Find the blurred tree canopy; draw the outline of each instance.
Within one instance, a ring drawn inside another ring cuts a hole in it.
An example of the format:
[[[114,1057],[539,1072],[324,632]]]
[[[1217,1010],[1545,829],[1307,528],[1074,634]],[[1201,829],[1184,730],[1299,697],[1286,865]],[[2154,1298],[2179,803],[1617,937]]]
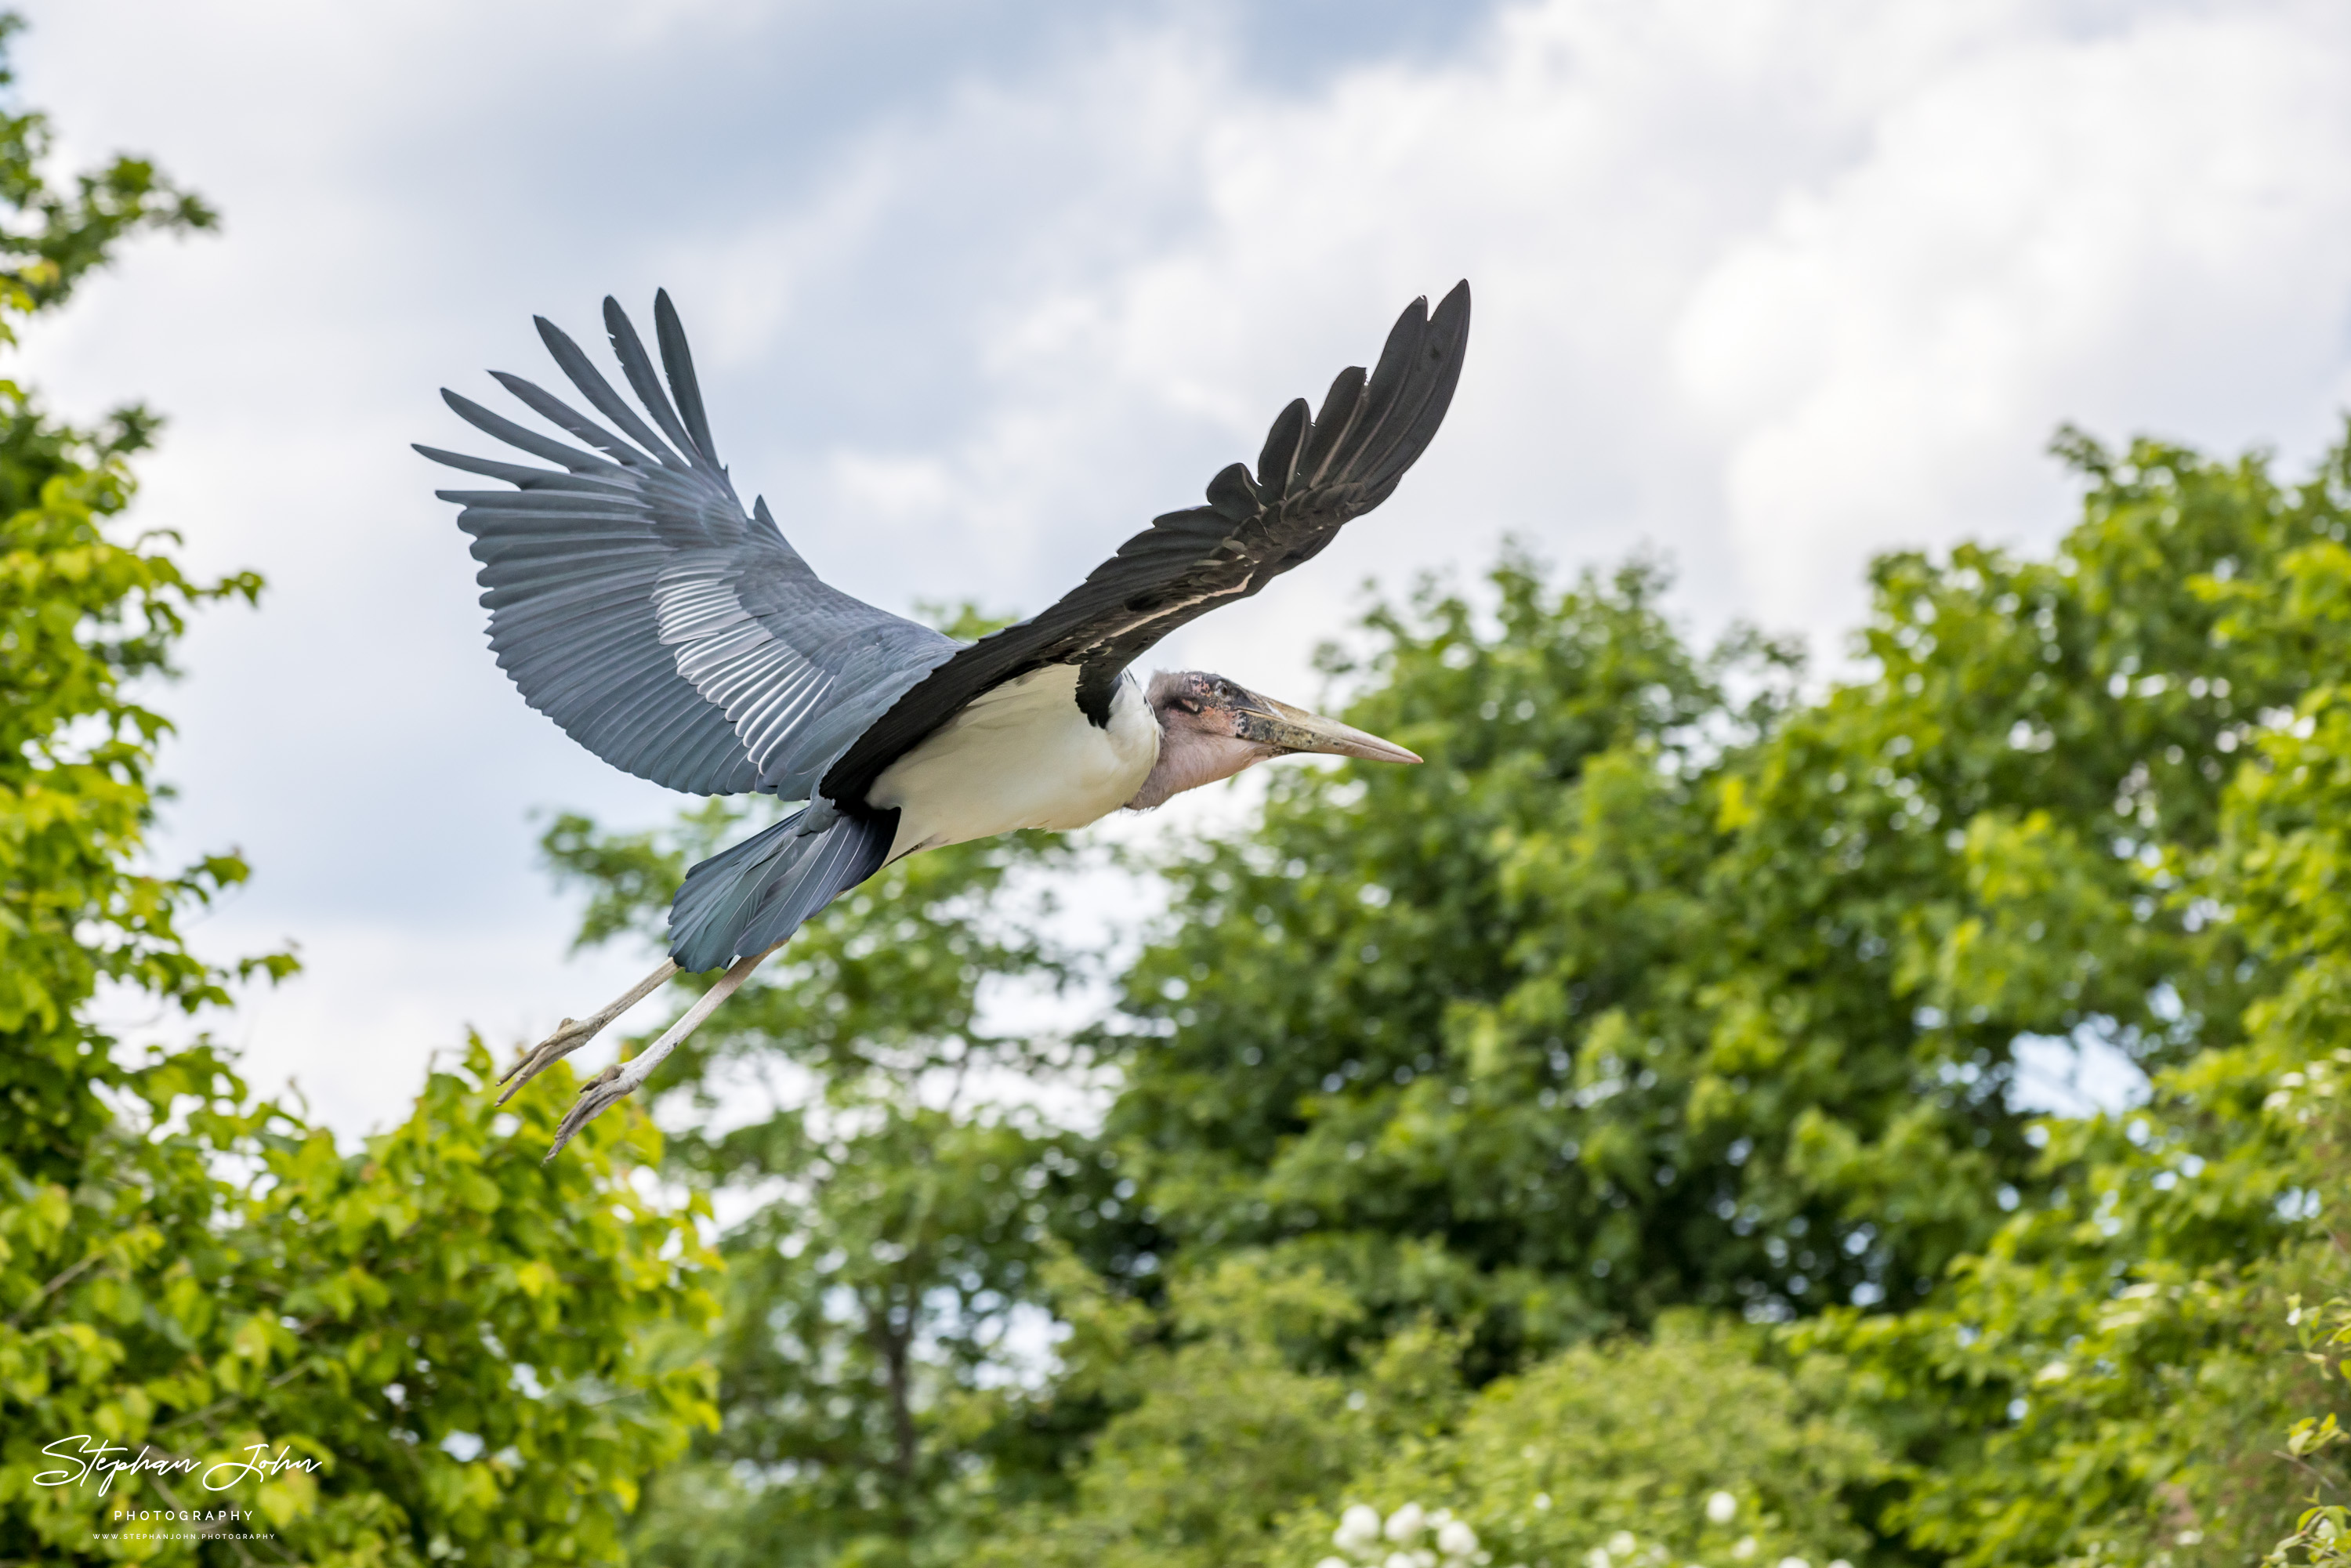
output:
[[[628,1179],[659,1147],[641,1117],[593,1137],[584,1160],[542,1169],[531,1146],[553,1127],[543,1105],[496,1118],[482,1092],[490,1059],[476,1041],[430,1079],[404,1124],[349,1151],[286,1106],[254,1098],[211,1041],[138,1048],[97,1022],[102,988],[192,1013],[226,1004],[237,979],[291,974],[287,954],[221,966],[189,950],[181,921],[247,873],[233,853],[170,873],[148,869],[156,746],[169,723],[149,705],[190,612],[261,590],[250,572],[199,583],[175,564],[170,533],[126,534],[132,457],[151,442],[158,422],[132,406],[89,431],[57,421],[15,382],[0,383],[0,1563],[307,1563],[356,1564],[610,1563],[640,1477],[682,1448],[689,1427],[714,1418],[705,1368],[653,1368],[639,1342],[653,1327],[690,1327],[707,1314],[704,1252],[690,1214]],[[48,134],[38,114],[0,114],[0,327],[67,303],[77,282],[134,234],[208,227],[210,213],[134,158],[57,186],[40,166]],[[120,1477],[104,1469],[142,1458],[167,1471]]]

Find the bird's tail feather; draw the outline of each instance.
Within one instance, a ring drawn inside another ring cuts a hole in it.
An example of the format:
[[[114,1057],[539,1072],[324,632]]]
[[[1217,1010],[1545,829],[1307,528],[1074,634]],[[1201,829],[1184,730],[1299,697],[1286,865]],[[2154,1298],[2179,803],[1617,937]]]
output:
[[[872,817],[842,816],[817,833],[799,832],[805,809],[693,867],[673,904],[670,921],[671,955],[682,969],[695,972],[719,968],[785,940],[804,922],[841,893],[865,881],[884,862],[896,829],[896,810]]]

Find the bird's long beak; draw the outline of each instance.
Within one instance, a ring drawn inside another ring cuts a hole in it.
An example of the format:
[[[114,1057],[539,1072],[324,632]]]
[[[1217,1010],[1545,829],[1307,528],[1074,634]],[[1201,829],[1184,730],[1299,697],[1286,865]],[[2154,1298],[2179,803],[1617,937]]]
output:
[[[1249,702],[1234,709],[1237,733],[1243,738],[1289,752],[1329,754],[1393,763],[1416,764],[1424,760],[1417,755],[1388,741],[1346,725],[1252,692]]]

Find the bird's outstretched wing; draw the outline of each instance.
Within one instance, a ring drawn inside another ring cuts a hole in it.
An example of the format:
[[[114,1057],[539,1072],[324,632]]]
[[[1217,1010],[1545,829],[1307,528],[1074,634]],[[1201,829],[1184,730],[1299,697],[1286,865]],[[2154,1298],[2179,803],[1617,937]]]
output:
[[[655,298],[655,327],[668,394],[632,325],[612,298],[604,300],[604,320],[624,376],[652,424],[619,395],[571,340],[542,318],[538,333],[574,388],[620,434],[515,375],[496,378],[528,406],[594,452],[530,431],[444,389],[448,406],[476,428],[558,468],[480,459],[419,444],[431,460],[511,484],[515,490],[438,492],[464,507],[457,521],[473,538],[493,650],[528,701],[605,761],[671,789],[709,795],[757,790],[802,800],[862,729],[961,645],[929,629],[880,611],[823,583],[783,538],[762,499],[747,517],[716,453],[682,327],[665,291]]]
[[[1314,418],[1301,398],[1274,421],[1253,477],[1244,464],[1228,465],[1207,486],[1207,506],[1163,515],[1049,610],[958,651],[904,691],[823,776],[821,791],[835,801],[860,801],[883,772],[981,693],[1050,664],[1079,664],[1078,703],[1097,724],[1105,723],[1116,681],[1127,665],[1172,631],[1222,604],[1244,598],[1323,549],[1347,521],[1380,505],[1432,439],[1447,410],[1460,372],[1470,314],[1469,287],[1463,281],[1430,314],[1425,297],[1403,311],[1369,377],[1360,366],[1341,371]]]

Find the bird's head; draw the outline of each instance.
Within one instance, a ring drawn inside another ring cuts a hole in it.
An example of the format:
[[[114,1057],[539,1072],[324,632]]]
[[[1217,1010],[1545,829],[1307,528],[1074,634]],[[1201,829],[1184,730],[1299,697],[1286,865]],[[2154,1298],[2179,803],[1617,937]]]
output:
[[[1127,807],[1137,810],[1154,808],[1178,793],[1228,778],[1270,758],[1300,753],[1321,753],[1395,763],[1419,763],[1423,758],[1398,746],[1341,723],[1257,694],[1224,677],[1205,672],[1160,672],[1152,677],[1144,695],[1162,732],[1157,762]]]

